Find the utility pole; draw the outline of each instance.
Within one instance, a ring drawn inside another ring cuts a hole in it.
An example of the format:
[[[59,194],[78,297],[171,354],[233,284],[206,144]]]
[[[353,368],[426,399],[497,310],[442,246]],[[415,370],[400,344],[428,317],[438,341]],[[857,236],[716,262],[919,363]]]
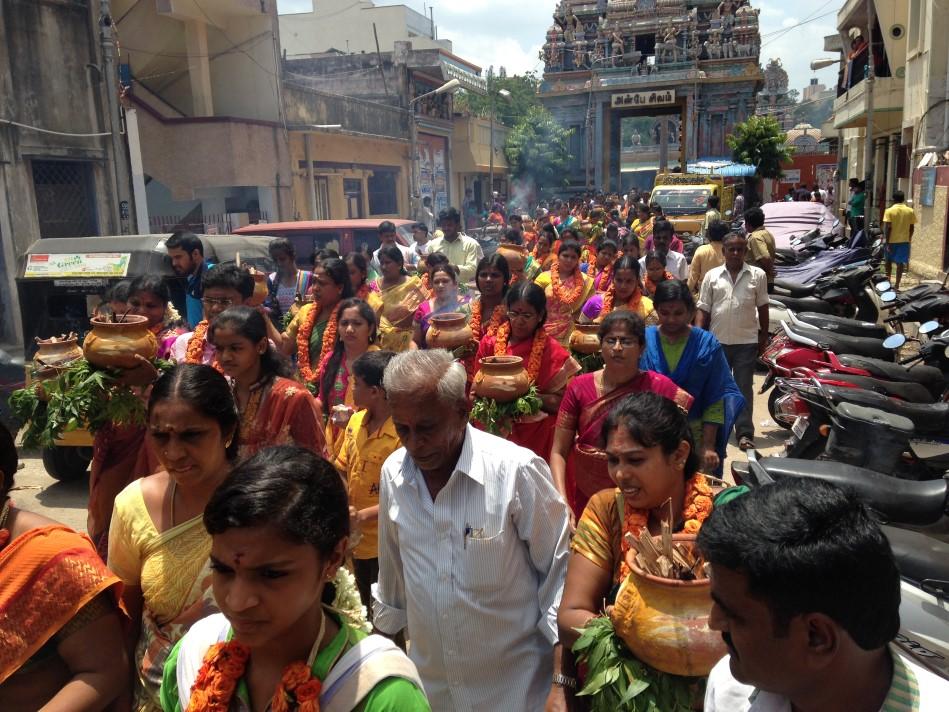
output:
[[[493,207],[493,187],[494,165],[494,130],[495,126],[496,98],[492,87],[493,71],[493,65],[488,69],[487,82],[487,87],[490,103],[490,140],[489,163],[489,172],[488,201]]]
[[[866,0],[868,43],[867,51],[868,55],[865,81],[866,111],[866,132],[864,150],[864,179],[866,186],[866,194],[864,214],[864,229],[868,231],[871,221],[873,207],[875,187],[874,182],[874,171],[875,152],[873,135],[874,131],[874,81],[875,77],[873,33],[875,12],[873,0]]]
[[[118,99],[117,73],[115,65],[113,23],[109,0],[100,0],[99,22],[100,38],[103,60],[103,72],[106,84],[106,96],[109,119],[108,126],[111,133],[115,203],[112,207],[113,218],[115,229],[123,234],[128,234],[131,221],[131,209],[129,190],[129,171],[124,141],[122,137],[120,109]],[[123,211],[126,216],[123,221],[122,215]]]

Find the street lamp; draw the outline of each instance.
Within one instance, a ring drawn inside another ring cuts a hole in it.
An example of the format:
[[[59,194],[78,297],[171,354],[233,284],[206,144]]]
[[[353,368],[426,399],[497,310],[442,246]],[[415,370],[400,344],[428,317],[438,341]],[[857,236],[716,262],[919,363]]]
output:
[[[841,61],[839,58],[822,58],[811,61],[810,66],[811,71],[817,71],[828,67]]]
[[[489,196],[493,202],[494,186],[493,182],[494,168],[494,152],[495,148],[494,131],[496,116],[496,106],[495,97],[499,96],[507,102],[512,102],[512,95],[510,91],[503,88],[494,93],[489,89],[491,101],[490,120],[490,141],[489,164],[489,186],[488,190]]]
[[[453,78],[435,89],[411,99],[408,105],[410,124],[411,161],[410,182],[410,201],[413,220],[417,215],[419,196],[418,177],[419,159],[417,126],[413,106],[420,100],[430,96],[456,92],[461,87],[461,83],[457,78]]]

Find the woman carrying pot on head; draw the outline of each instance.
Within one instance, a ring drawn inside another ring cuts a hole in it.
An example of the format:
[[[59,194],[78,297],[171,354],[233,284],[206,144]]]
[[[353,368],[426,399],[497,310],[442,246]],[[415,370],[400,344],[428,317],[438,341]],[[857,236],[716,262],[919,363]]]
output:
[[[573,515],[579,517],[591,496],[612,485],[600,437],[604,420],[614,406],[625,397],[634,393],[653,392],[671,400],[686,411],[692,406],[692,397],[665,376],[651,371],[640,371],[639,362],[645,343],[645,327],[642,317],[632,311],[620,310],[607,315],[598,330],[604,369],[574,378],[569,385],[560,407],[549,463],[556,486],[573,510]]]
[[[378,259],[382,275],[375,284],[379,291],[383,305],[379,320],[379,344],[382,349],[392,351],[396,353],[416,348],[413,339],[413,317],[415,312],[428,296],[418,276],[409,276],[404,267],[404,256],[397,245],[383,245],[378,251]]]
[[[380,636],[367,636],[334,606],[336,577],[349,549],[350,516],[346,490],[340,477],[327,462],[298,447],[272,448],[242,463],[213,495],[202,517],[211,539],[210,554],[213,593],[221,612],[198,621],[168,656],[161,686],[161,701],[164,712],[211,710],[326,710],[370,712],[428,712],[430,708],[414,665],[394,643]]]
[[[201,517],[213,491],[227,478],[238,452],[239,417],[226,378],[208,365],[179,364],[174,370],[162,375],[152,388],[147,411],[148,441],[159,460],[161,471],[130,483],[116,498],[109,534],[108,566],[124,583],[122,599],[132,623],[128,632],[128,648],[137,672],[133,709],[142,712],[160,710],[158,695],[164,662],[172,647],[194,622],[218,610],[210,590],[210,570],[207,566],[211,543]]]
[[[304,305],[282,334],[268,326],[270,338],[284,355],[295,355],[297,368],[303,382],[311,386],[316,383],[319,364],[334,347],[337,329],[337,306],[341,300],[351,298],[353,293],[349,270],[345,262],[337,258],[330,258],[320,263],[314,270],[312,284],[313,301]]]
[[[377,317],[375,311],[365,302],[351,297],[338,305],[338,327],[332,349],[324,358],[319,367],[317,383],[319,396],[318,407],[326,421],[325,430],[325,451],[331,459],[337,455],[342,443],[345,428],[355,408],[352,372],[353,363],[366,352],[379,350],[377,332]]]
[[[485,335],[481,340],[475,362],[475,372],[480,369],[480,359],[492,356],[516,356],[521,357],[531,383],[536,386],[542,402],[541,412],[533,416],[523,416],[516,421],[508,439],[535,452],[538,456],[546,460],[550,453],[558,410],[568,383],[582,369],[567,350],[545,332],[543,327],[546,316],[546,298],[542,289],[532,282],[520,282],[509,289],[505,298],[507,320],[500,327],[495,335]]]
[[[744,401],[732,375],[720,343],[710,332],[692,326],[695,310],[694,299],[686,283],[679,280],[667,280],[658,285],[654,302],[660,325],[646,328],[646,345],[640,361],[641,368],[664,374],[695,398],[689,413],[689,420],[700,463],[705,472],[718,475],[724,462],[728,435],[734,422],[744,405]]]
[[[438,264],[428,272],[432,286],[432,297],[424,301],[416,311],[413,318],[414,324],[413,340],[418,348],[426,348],[426,335],[433,316],[451,313],[462,313],[469,319],[471,310],[469,297],[459,295],[458,284],[457,280],[458,276],[457,268],[450,264]]]
[[[591,498],[581,514],[571,545],[571,552],[558,620],[561,641],[566,648],[575,644],[584,625],[592,619],[602,615],[603,602],[612,607],[619,586],[629,572],[625,557],[630,547],[623,535],[629,533],[636,537],[645,529],[654,535],[660,534],[663,519],[668,516],[670,502],[673,514],[673,532],[697,533],[713,507],[713,492],[708,481],[699,471],[699,459],[693,447],[691,432],[685,413],[673,402],[654,393],[639,393],[624,398],[606,417],[602,429],[602,446],[605,453],[610,484]],[[573,658],[564,650],[564,663]]]
[[[376,276],[370,277],[370,270],[368,261],[362,253],[352,252],[346,256],[345,261],[350,273],[350,279],[354,297],[366,302],[378,313],[382,307],[382,301],[372,282]]]
[[[0,655],[0,710],[54,710],[99,711],[128,694],[129,665],[123,633],[128,621],[118,605],[122,581],[108,570],[88,538],[61,524],[15,506],[9,497],[19,463],[13,435],[0,423],[0,620],[2,624],[3,649]]]
[[[566,347],[573,329],[574,320],[593,291],[593,280],[579,270],[579,264],[581,249],[578,242],[572,240],[562,243],[556,262],[549,272],[543,273],[534,281],[544,289],[547,298],[548,318],[545,327],[546,331],[562,345]]]
[[[236,406],[240,415],[239,459],[245,459],[269,445],[296,444],[320,455],[325,445],[322,429],[323,424],[317,403],[305,386],[292,379],[293,368],[271,345],[267,336],[266,321],[259,311],[246,306],[228,308],[216,319],[209,332],[209,337],[215,346],[224,375],[230,378]]]
[[[610,313],[616,310],[627,310],[639,314],[647,324],[657,322],[652,300],[643,294],[639,274],[639,261],[632,255],[624,255],[612,265],[613,274],[610,286],[605,293],[592,295],[584,305],[579,321],[584,322],[600,322]]]
[[[296,253],[292,242],[286,238],[276,238],[269,243],[268,250],[271,258],[278,268],[268,276],[268,298],[265,306],[269,308],[272,320],[279,324],[287,314],[295,313],[306,298],[309,293],[313,272],[298,269],[296,262]]]

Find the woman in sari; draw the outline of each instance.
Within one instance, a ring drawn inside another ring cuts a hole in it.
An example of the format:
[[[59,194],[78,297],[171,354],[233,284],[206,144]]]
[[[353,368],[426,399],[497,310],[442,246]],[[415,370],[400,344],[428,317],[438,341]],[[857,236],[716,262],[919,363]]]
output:
[[[593,496],[583,511],[571,543],[571,552],[558,620],[565,671],[572,669],[572,655],[566,650],[577,642],[580,630],[592,619],[602,615],[603,605],[613,606],[619,584],[627,577],[626,555],[630,547],[623,534],[630,533],[636,538],[644,529],[655,535],[661,534],[661,525],[669,511],[668,501],[674,514],[673,532],[697,533],[713,508],[713,491],[707,478],[699,473],[699,459],[692,446],[691,433],[685,414],[672,402],[654,393],[641,393],[625,397],[607,416],[602,428],[603,446],[608,458],[608,469],[611,485]]]
[[[543,404],[540,412],[533,416],[521,416],[513,425],[509,440],[532,450],[543,459],[547,459],[552,445],[557,413],[568,382],[582,369],[567,350],[548,335],[543,328],[546,312],[546,298],[542,289],[531,282],[520,282],[509,289],[505,299],[507,310],[507,322],[502,324],[495,335],[485,335],[481,340],[476,360],[476,371],[483,357],[508,355],[521,357],[531,383],[536,386]]]
[[[322,429],[322,418],[315,400],[304,385],[291,379],[293,372],[289,364],[269,343],[265,318],[255,309],[244,305],[227,309],[216,319],[209,331],[209,337],[215,346],[224,375],[230,378],[235,402],[240,416],[239,458],[244,459],[269,446],[295,443],[321,456],[325,444]]]
[[[689,413],[689,421],[702,467],[707,473],[718,474],[724,461],[728,436],[737,417],[744,405],[744,400],[734,380],[720,344],[710,332],[691,326],[696,311],[693,297],[686,283],[678,280],[666,280],[658,286],[654,301],[660,325],[646,328],[646,344],[639,367],[666,375],[695,398]]]
[[[610,313],[600,325],[599,332],[604,369],[592,373],[584,374],[573,379],[567,389],[560,408],[549,462],[555,484],[572,509],[572,516],[579,517],[591,496],[611,485],[601,441],[602,424],[612,408],[625,397],[633,393],[651,391],[671,400],[686,411],[691,407],[693,398],[665,376],[651,371],[640,371],[639,362],[645,339],[643,318],[634,312],[621,310]]]
[[[624,255],[613,264],[613,274],[612,283],[605,293],[592,295],[583,306],[579,322],[600,322],[610,313],[619,309],[631,311],[640,315],[647,324],[657,322],[652,299],[643,295],[639,275],[639,261],[632,255]]]
[[[494,336],[505,321],[507,312],[504,300],[510,284],[510,272],[507,260],[502,255],[495,253],[480,260],[476,268],[475,283],[480,297],[471,303],[471,318],[469,324],[472,334],[472,340],[465,352],[463,361],[468,375],[468,386],[472,382],[477,364],[476,355],[481,339],[488,335]]]
[[[547,298],[548,316],[545,326],[546,332],[564,346],[568,344],[576,317],[593,291],[593,280],[578,269],[581,250],[579,243],[571,240],[563,243],[558,254],[557,262],[550,271],[542,274],[534,281],[544,289]]]
[[[332,350],[338,326],[336,318],[337,306],[341,300],[352,297],[353,291],[348,267],[342,259],[330,258],[321,262],[314,270],[312,284],[313,301],[303,306],[282,334],[272,328],[268,328],[270,338],[285,355],[295,354],[298,370],[303,382],[311,387],[316,384],[318,367],[322,360]]]
[[[107,569],[88,538],[56,522],[14,506],[9,496],[19,464],[13,435],[0,424],[0,618],[0,710],[61,710],[97,712],[124,695],[128,687],[128,659],[123,639],[124,616],[118,606],[122,582]]]
[[[666,269],[665,254],[654,251],[646,252],[645,258],[642,260],[645,265],[646,274],[643,281],[643,288],[646,295],[651,298],[655,295],[658,285],[667,280],[671,280],[675,279],[674,275]]]
[[[142,712],[159,711],[158,693],[165,658],[172,647],[194,622],[218,610],[211,594],[208,561],[211,543],[202,521],[202,513],[214,490],[228,475],[239,448],[239,420],[229,386],[224,376],[208,365],[179,364],[176,369],[161,376],[152,389],[147,412],[148,438],[162,469],[155,474],[132,482],[117,496],[109,534],[108,565],[126,586],[121,597],[132,622],[128,632],[128,648],[137,672],[133,709]]]
[[[364,255],[358,252],[352,252],[346,256],[345,261],[348,268],[354,297],[366,302],[378,313],[382,307],[382,301],[370,278],[369,264]]]
[[[601,294],[610,288],[613,280],[614,264],[617,253],[617,243],[609,239],[604,239],[596,250],[589,248],[588,253],[588,261],[581,266],[581,270],[587,275],[593,278],[595,293]]]
[[[533,261],[541,273],[549,270],[555,257],[552,251],[552,246],[556,239],[556,232],[552,225],[547,224],[538,232],[535,245],[532,250],[531,255]]]
[[[636,209],[637,218],[633,222],[631,228],[632,233],[637,237],[641,250],[644,250],[646,241],[652,237],[652,233],[653,219],[648,205],[644,203],[640,203]]]
[[[334,583],[349,548],[350,518],[347,496],[342,480],[327,462],[295,447],[271,448],[236,467],[231,478],[215,491],[203,517],[212,539],[210,552],[214,595],[222,612],[197,622],[168,656],[161,688],[161,704],[165,712],[220,710],[247,712],[254,710],[357,710],[361,712],[426,712],[430,710],[414,665],[394,643],[380,636],[368,637],[334,607]]]
[[[177,337],[189,331],[172,303],[169,289],[165,281],[158,275],[141,275],[133,280],[129,288],[128,313],[147,317],[149,330],[155,335],[158,345],[157,359],[169,358],[170,349]]]
[[[428,292],[423,288],[419,277],[408,275],[404,267],[404,256],[397,245],[383,245],[378,252],[378,259],[382,275],[376,283],[383,305],[379,321],[379,344],[382,349],[397,353],[415,348],[413,340],[413,317],[415,312],[428,297]]]
[[[428,272],[432,287],[432,297],[423,302],[416,311],[413,318],[414,324],[413,340],[418,347],[422,349],[426,348],[426,336],[432,316],[450,313],[460,313],[470,316],[470,301],[469,297],[458,295],[457,270],[452,264],[438,264]]]
[[[325,429],[325,451],[330,460],[337,455],[342,444],[345,428],[355,408],[353,388],[352,367],[355,360],[368,351],[378,350],[377,341],[377,315],[367,303],[357,299],[347,299],[339,304],[338,311],[339,328],[332,348],[320,365],[318,378],[319,392],[318,408],[326,422]]]

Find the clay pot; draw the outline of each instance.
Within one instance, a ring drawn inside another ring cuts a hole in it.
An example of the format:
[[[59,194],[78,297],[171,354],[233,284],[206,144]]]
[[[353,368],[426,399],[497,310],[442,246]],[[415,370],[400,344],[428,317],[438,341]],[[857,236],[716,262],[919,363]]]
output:
[[[78,345],[78,337],[53,340],[36,338],[38,349],[32,358],[33,376],[34,380],[44,380],[54,377],[63,369],[67,367],[76,360],[83,357],[83,351]]]
[[[632,571],[620,587],[611,617],[616,632],[638,659],[660,671],[681,676],[707,676],[715,664],[726,654],[727,650],[719,632],[709,629],[708,622],[712,606],[709,579],[686,581],[664,579],[643,572],[636,564],[634,550],[626,559]],[[694,545],[696,538],[695,534],[675,534],[672,540]]]
[[[148,328],[146,317],[137,315],[127,315],[122,322],[114,323],[98,318],[91,319],[92,331],[84,338],[83,349],[85,357],[91,364],[104,368],[116,368],[129,369],[137,366],[136,354],[150,360],[155,358],[158,346],[156,338]]]
[[[262,272],[254,270],[249,270],[254,280],[254,290],[252,296],[244,304],[254,307],[261,306],[269,295],[269,291],[266,274]]]
[[[511,273],[519,272],[523,272],[529,255],[528,251],[525,247],[518,245],[501,243],[497,249],[497,253],[503,256],[507,262]]]
[[[529,378],[521,357],[511,356],[491,356],[480,359],[480,369],[475,376],[472,388],[475,395],[479,397],[492,399],[498,402],[510,402],[526,394],[530,387]]]
[[[466,321],[466,316],[461,313],[452,312],[432,316],[429,320],[429,325],[426,335],[426,344],[428,348],[441,348],[451,351],[469,343],[472,338],[472,332]]]
[[[591,354],[600,352],[600,340],[598,335],[599,325],[594,323],[582,323],[576,322],[569,340],[569,348],[576,353],[585,354]]]

